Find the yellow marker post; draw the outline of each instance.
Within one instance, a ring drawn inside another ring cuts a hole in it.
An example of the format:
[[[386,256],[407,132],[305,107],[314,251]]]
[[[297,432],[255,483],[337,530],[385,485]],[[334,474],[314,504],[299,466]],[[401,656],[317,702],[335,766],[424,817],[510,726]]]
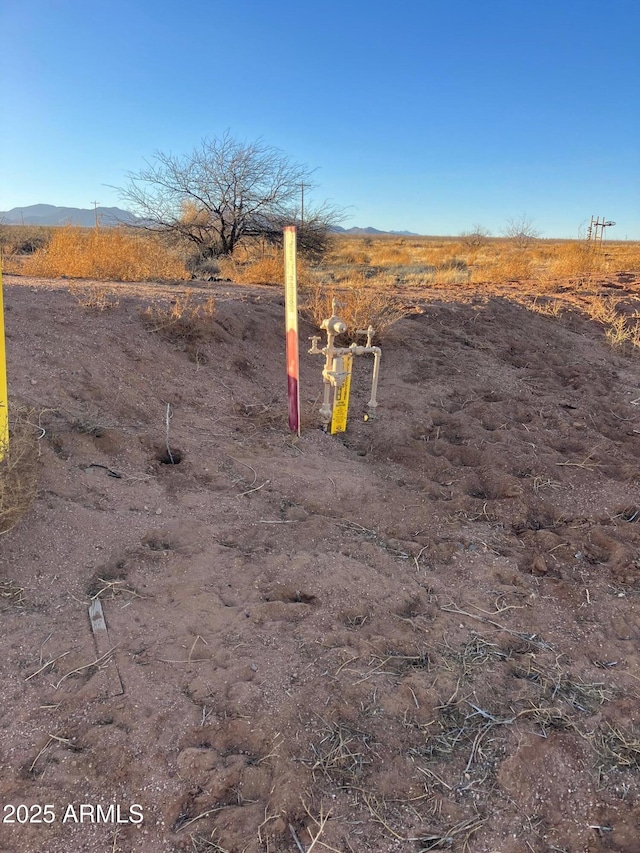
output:
[[[4,323],[2,275],[1,257],[0,259],[0,461],[4,458],[9,446],[8,396],[7,385],[6,358]]]
[[[330,429],[330,433],[333,434],[346,431],[353,361],[353,356],[350,352],[340,357],[342,361],[342,370],[346,375],[341,386],[335,388],[335,393],[333,411]]]

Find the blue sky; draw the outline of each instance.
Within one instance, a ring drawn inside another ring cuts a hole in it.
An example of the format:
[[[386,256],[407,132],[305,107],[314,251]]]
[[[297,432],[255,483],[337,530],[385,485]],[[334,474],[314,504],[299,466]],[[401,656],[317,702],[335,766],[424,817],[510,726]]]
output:
[[[107,207],[121,202],[115,190],[157,150],[185,155],[206,138],[226,132],[249,142],[260,138],[316,170],[316,200],[327,198],[348,211],[344,224],[408,230],[426,234],[457,234],[479,223],[499,235],[510,218],[529,217],[543,236],[576,236],[592,214],[617,221],[607,237],[640,240],[640,4],[637,0],[399,0],[395,3],[325,0],[321,3],[257,0],[0,0],[0,211],[39,202],[89,208],[95,200]]]

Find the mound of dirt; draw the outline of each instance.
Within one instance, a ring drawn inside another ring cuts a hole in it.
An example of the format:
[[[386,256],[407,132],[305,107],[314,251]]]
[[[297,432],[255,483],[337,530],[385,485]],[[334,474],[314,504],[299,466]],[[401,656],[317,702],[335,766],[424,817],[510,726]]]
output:
[[[149,322],[149,305],[169,304],[185,286],[109,284],[110,299],[78,301],[78,285],[4,277],[10,401],[27,413],[38,442],[39,492],[30,512],[0,540],[1,683],[0,852],[221,851],[240,853],[467,850],[475,853],[638,852],[640,834],[638,697],[640,557],[640,361],[611,349],[598,325],[574,311],[555,317],[529,311],[510,294],[407,296],[413,310],[384,338],[378,415],[365,422],[372,362],[355,359],[349,428],[341,437],[320,431],[321,360],[302,345],[315,330],[301,323],[302,436],[287,431],[283,296],[276,289],[194,284],[191,299],[208,307],[191,331]],[[637,281],[623,285],[637,299]]]

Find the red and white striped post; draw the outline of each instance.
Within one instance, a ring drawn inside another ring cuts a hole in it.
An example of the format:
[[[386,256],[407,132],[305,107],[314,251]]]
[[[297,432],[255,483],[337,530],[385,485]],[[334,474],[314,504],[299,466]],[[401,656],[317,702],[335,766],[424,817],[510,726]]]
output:
[[[285,298],[286,351],[287,369],[289,424],[289,428],[300,436],[300,403],[299,380],[299,354],[296,259],[296,226],[285,226],[284,231]]]

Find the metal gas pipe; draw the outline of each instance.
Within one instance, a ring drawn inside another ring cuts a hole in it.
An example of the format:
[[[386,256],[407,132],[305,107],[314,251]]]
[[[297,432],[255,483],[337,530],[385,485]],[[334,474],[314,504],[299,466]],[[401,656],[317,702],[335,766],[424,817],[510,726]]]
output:
[[[319,411],[325,432],[332,418],[333,408],[331,401],[331,389],[341,389],[348,374],[344,368],[342,356],[349,354],[355,355],[374,354],[374,361],[370,399],[367,405],[367,412],[369,419],[374,416],[377,405],[377,392],[381,355],[380,347],[371,345],[375,331],[371,325],[365,330],[357,330],[358,335],[367,335],[367,342],[364,346],[353,343],[346,347],[336,347],[334,343],[336,336],[346,333],[347,325],[337,314],[337,302],[335,297],[332,301],[332,316],[322,321],[321,328],[327,332],[327,344],[323,347],[318,346],[321,336],[311,336],[312,345],[308,352],[312,354],[320,354],[325,356],[325,364],[322,372],[324,389],[322,406]]]

